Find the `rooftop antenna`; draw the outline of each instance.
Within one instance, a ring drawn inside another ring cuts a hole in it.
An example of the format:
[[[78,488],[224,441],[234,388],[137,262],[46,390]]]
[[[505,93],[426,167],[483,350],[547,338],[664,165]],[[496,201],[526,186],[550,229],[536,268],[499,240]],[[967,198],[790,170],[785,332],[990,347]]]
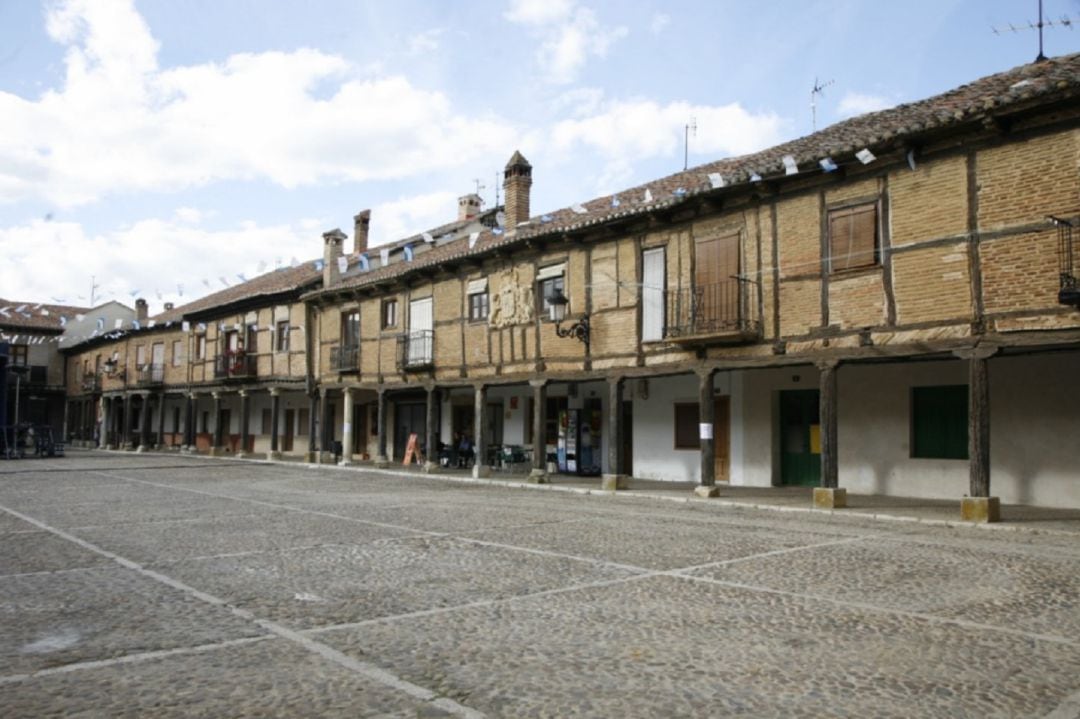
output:
[[[689,121],[685,126],[684,131],[684,171],[688,169],[688,146],[690,136],[696,137],[697,126],[695,117],[691,117]]]
[[[816,76],[811,93],[812,127],[812,131],[816,132],[816,96],[824,96],[824,89],[834,83],[833,79],[822,83]]]
[[[1038,0],[1038,22],[1034,23],[1028,21],[1026,26],[1022,25],[1018,26],[1008,23],[1006,27],[991,27],[992,32],[997,36],[1007,31],[1014,33],[1024,30],[1038,30],[1039,52],[1034,62],[1040,62],[1048,60],[1044,53],[1043,40],[1043,27],[1064,27],[1072,30],[1077,20],[1064,15],[1056,21],[1052,19],[1044,19],[1042,0]]]
[[[90,307],[94,307],[97,305],[95,304],[96,290],[101,286],[95,282],[96,276],[92,275],[91,280],[90,305]]]
[[[486,189],[479,178],[474,178],[473,182],[474,182],[476,187],[475,194],[480,195],[481,190]]]
[[[494,185],[495,197],[495,201],[493,207],[498,207],[499,203],[499,171],[495,171],[495,181]]]

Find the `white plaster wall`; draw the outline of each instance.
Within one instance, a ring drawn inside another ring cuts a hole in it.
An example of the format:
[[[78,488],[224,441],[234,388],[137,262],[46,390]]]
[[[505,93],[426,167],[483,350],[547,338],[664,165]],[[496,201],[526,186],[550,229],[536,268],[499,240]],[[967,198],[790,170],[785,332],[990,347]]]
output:
[[[779,450],[775,428],[778,422],[778,394],[781,389],[818,389],[819,377],[817,369],[810,366],[797,366],[788,368],[746,371],[739,372],[737,401],[732,401],[732,485],[753,486],[771,486],[779,483]]]
[[[674,450],[674,402],[698,402],[698,380],[696,375],[681,375],[673,377],[649,378],[648,398],[642,398],[635,380],[633,388],[633,476],[638,478],[677,481],[700,481],[700,449]]]

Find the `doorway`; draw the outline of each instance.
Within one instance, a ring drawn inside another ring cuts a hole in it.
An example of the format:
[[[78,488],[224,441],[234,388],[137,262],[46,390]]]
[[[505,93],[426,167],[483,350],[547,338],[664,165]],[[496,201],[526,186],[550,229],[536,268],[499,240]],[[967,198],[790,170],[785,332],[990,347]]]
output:
[[[410,434],[415,433],[421,446],[423,445],[425,438],[426,402],[409,402],[407,403],[397,403],[395,407],[394,460],[398,461],[404,458]]]
[[[781,485],[818,486],[820,482],[821,461],[820,452],[819,390],[788,390],[780,392],[780,437]]]
[[[622,473],[628,476],[633,476],[633,401],[627,400],[622,403],[621,423],[622,447],[620,448]]]
[[[281,442],[281,451],[285,452],[289,452],[293,450],[293,446],[295,422],[295,410],[291,409],[286,409],[284,415],[284,430]]]

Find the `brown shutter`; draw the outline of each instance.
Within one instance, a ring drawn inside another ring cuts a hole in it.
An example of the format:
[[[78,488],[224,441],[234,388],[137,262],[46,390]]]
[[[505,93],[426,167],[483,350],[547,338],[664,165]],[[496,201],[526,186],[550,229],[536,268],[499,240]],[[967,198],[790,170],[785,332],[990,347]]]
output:
[[[831,212],[829,216],[829,241],[831,271],[838,272],[855,268],[877,265],[877,208],[876,203]]]

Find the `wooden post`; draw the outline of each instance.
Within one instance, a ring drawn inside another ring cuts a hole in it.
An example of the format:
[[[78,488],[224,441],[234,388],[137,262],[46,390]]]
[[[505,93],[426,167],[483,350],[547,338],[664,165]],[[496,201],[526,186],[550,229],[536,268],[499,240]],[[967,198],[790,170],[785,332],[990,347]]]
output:
[[[270,388],[271,402],[271,444],[269,456],[270,459],[277,459],[280,457],[278,436],[280,420],[280,390],[277,388]]]
[[[439,467],[438,441],[439,433],[436,424],[439,395],[438,389],[433,385],[429,385],[426,389],[425,428],[425,461],[423,467],[425,472],[436,472]]]
[[[132,448],[131,433],[131,417],[132,395],[129,393],[125,395],[123,402],[122,430],[122,446],[126,449]]]
[[[490,476],[490,467],[487,463],[487,442],[485,434],[487,419],[486,386],[478,383],[475,387],[474,420],[474,444],[475,460],[473,468],[473,476],[477,478]]]
[[[313,391],[309,396],[308,446],[306,460],[307,462],[312,463],[316,461],[317,453],[317,440],[316,435],[318,423],[317,421],[319,409],[319,394]]]
[[[838,429],[837,414],[838,392],[837,372],[838,362],[819,362],[819,412],[821,455],[821,468],[820,487],[834,489],[838,487],[837,433]]]
[[[240,402],[240,448],[236,456],[245,456],[248,452],[248,448],[250,433],[249,421],[250,409],[250,398],[248,390],[239,390]]]
[[[223,424],[221,420],[221,392],[212,392],[213,402],[213,414],[215,425],[212,453],[218,453],[222,450],[223,444]]]
[[[156,394],[156,403],[158,407],[158,419],[156,433],[155,446],[161,448],[164,444],[165,404],[165,394],[163,391]]]
[[[715,414],[714,383],[715,369],[708,369],[698,372],[699,384],[699,426],[698,430],[700,446],[700,485],[694,490],[698,496],[707,497],[713,497],[718,496],[718,490],[715,484],[715,442],[713,434]]]
[[[139,420],[139,447],[140,451],[144,451],[148,448],[149,444],[150,406],[150,397],[149,393],[144,393],[140,395],[141,399],[141,408]]]
[[[102,415],[101,428],[100,427],[98,446],[100,448],[108,448],[109,444],[110,425],[109,424],[112,418],[112,414],[110,407],[111,400],[105,397],[101,398]]]
[[[991,346],[978,346],[971,349],[954,351],[954,355],[968,361],[969,376],[968,435],[969,469],[969,497],[962,498],[961,509],[961,519],[978,522],[995,522],[1000,520],[1000,500],[990,494],[990,428],[989,359],[999,348]]]
[[[614,491],[628,488],[628,479],[622,469],[622,409],[624,381],[622,377],[616,376],[608,378],[608,435],[607,456],[608,472],[602,476],[602,489]]]
[[[320,405],[321,419],[319,444],[320,462],[329,462],[328,456],[332,451],[332,428],[333,418],[330,413],[329,390],[325,388],[321,390]]]
[[[389,459],[387,455],[386,413],[386,393],[385,389],[379,388],[377,396],[377,449],[376,466],[384,468],[389,466]]]
[[[546,415],[546,380],[531,380],[530,385],[533,390],[533,414],[532,463],[529,478],[530,482],[540,484],[547,483],[548,479],[546,468],[546,439],[545,435]]]

